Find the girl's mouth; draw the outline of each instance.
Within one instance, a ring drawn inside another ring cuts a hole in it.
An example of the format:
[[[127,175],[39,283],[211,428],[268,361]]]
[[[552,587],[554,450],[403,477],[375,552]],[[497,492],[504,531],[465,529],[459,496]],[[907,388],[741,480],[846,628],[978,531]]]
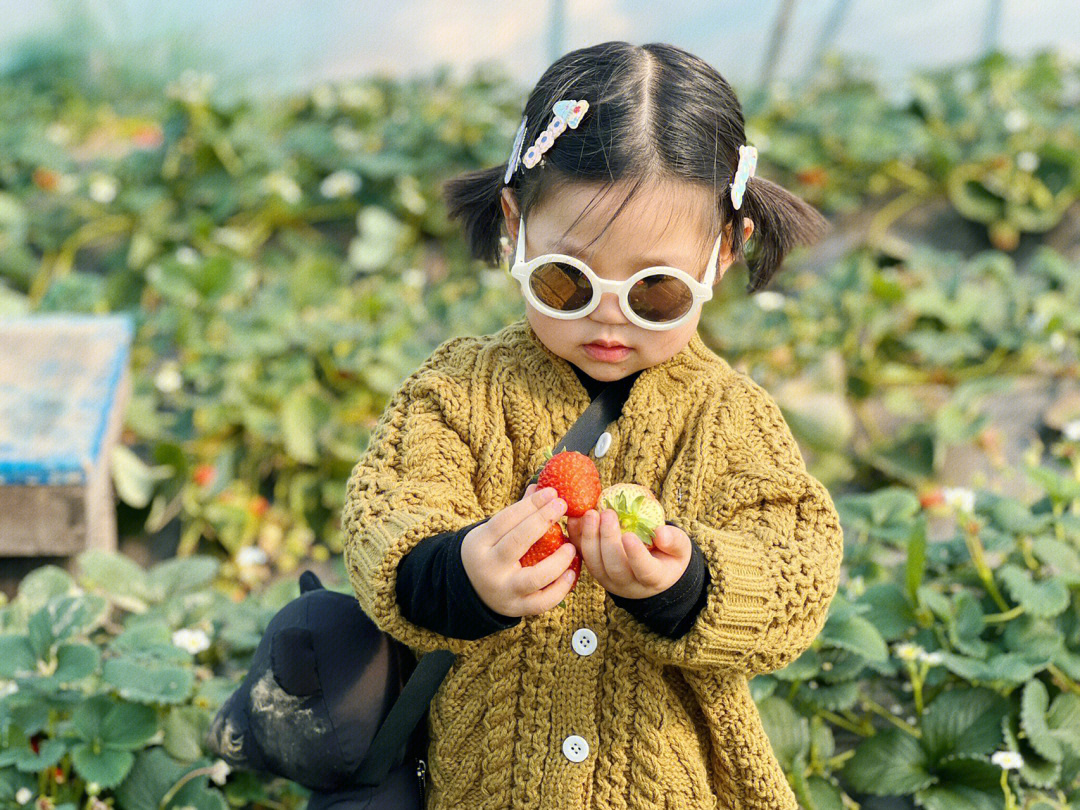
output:
[[[608,347],[593,343],[583,345],[586,351],[594,359],[606,362],[616,362],[622,360],[630,353],[631,349],[627,347],[618,345]]]

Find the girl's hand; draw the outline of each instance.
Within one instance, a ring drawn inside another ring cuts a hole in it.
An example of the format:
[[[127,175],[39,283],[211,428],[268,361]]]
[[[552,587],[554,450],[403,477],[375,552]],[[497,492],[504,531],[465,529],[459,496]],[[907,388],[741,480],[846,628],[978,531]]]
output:
[[[536,484],[530,484],[522,499],[497,513],[487,521],[471,529],[462,541],[461,554],[465,571],[482,601],[492,610],[506,616],[520,616],[540,614],[560,603],[572,588],[576,575],[569,567],[577,553],[576,546],[567,542],[536,565],[522,567],[519,560],[566,511],[566,502],[555,496],[555,490],[550,488],[537,492]]]
[[[665,591],[681,578],[690,561],[692,546],[689,536],[680,528],[667,524],[659,527],[654,534],[652,547],[646,546],[636,534],[621,532],[616,511],[608,509],[598,514],[596,510],[590,510],[580,517],[567,517],[568,533],[571,542],[580,549],[584,563],[592,576],[610,593],[628,598],[645,598]]]

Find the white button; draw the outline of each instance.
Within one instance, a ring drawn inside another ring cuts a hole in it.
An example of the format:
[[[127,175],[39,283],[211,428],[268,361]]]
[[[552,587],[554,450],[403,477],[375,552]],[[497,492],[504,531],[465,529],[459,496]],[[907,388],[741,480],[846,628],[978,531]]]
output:
[[[581,628],[576,631],[572,638],[572,646],[575,652],[582,656],[586,656],[592,654],[595,650],[597,646],[597,638],[593,631],[587,628]]]
[[[581,762],[587,758],[589,753],[589,746],[587,741],[583,738],[577,735],[571,735],[565,739],[562,746],[562,750],[565,756],[572,762]]]
[[[597,458],[603,457],[607,452],[610,446],[612,439],[611,434],[605,431],[598,439],[594,448],[594,453]]]

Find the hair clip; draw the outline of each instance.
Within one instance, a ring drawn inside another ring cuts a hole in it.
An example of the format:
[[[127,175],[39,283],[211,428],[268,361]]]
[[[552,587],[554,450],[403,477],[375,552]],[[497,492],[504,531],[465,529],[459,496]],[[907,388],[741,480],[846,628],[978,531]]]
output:
[[[755,173],[757,161],[757,148],[747,145],[740,145],[739,150],[739,160],[734,180],[731,186],[731,196],[733,207],[737,210],[741,208],[743,197],[747,182]]]
[[[520,162],[521,152],[526,131],[527,116],[523,116],[523,118],[515,136],[514,142],[504,178],[504,185],[509,183],[512,176],[517,169]]]
[[[554,104],[553,108],[554,116],[548,126],[538,137],[535,142],[525,153],[521,161],[527,169],[536,165],[540,160],[542,155],[550,149],[555,139],[564,132],[567,128],[576,129],[590,106],[586,100],[562,99]]]

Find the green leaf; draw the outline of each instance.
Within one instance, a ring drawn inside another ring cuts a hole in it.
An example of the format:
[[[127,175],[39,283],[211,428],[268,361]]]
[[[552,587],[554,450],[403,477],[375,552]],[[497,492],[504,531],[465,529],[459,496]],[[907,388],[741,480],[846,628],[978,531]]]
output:
[[[124,503],[137,509],[143,509],[148,505],[157,482],[169,479],[173,474],[173,469],[167,465],[149,466],[125,445],[118,443],[113,446],[110,458],[112,478],[118,496]]]
[[[204,554],[190,557],[170,559],[158,564],[151,569],[147,576],[148,595],[155,601],[161,601],[182,594],[198,590],[212,583],[220,568],[220,563],[213,558]]]
[[[158,619],[144,619],[138,621],[130,620],[124,631],[110,642],[109,650],[120,653],[129,653],[134,657],[149,657],[163,663],[186,664],[191,663],[192,657],[190,653],[172,644],[172,632],[165,621]]]
[[[89,743],[81,743],[72,748],[72,764],[81,778],[88,782],[96,782],[103,788],[111,788],[121,783],[132,767],[134,756],[131,751],[115,749]]]
[[[989,517],[999,528],[1016,535],[1031,535],[1042,531],[1054,517],[1050,514],[1036,515],[1032,513],[1031,509],[1015,499],[998,496],[989,508]]]
[[[931,760],[935,762],[948,755],[982,755],[991,753],[1001,743],[1001,723],[1009,708],[1009,701],[989,688],[971,688],[961,687],[942,692],[927,708],[922,719],[922,744]]]
[[[57,652],[57,668],[51,677],[59,684],[70,683],[87,677],[95,672],[100,661],[100,653],[96,646],[87,644],[73,643],[60,646]]]
[[[63,569],[55,565],[43,565],[28,573],[19,584],[17,598],[30,615],[43,607],[54,597],[68,595],[75,595],[75,583],[71,576]]]
[[[101,726],[101,737],[104,743],[120,749],[133,749],[141,746],[157,732],[158,724],[157,713],[153,707],[130,703],[120,702],[112,706],[105,716]]]
[[[851,615],[846,620],[835,621],[831,614],[827,619],[821,635],[823,641],[858,654],[870,661],[881,663],[888,659],[888,651],[884,640],[872,623],[858,615]]]
[[[842,683],[824,685],[813,682],[801,684],[798,692],[799,698],[819,710],[840,711],[852,708],[855,704],[859,695],[858,682],[851,681]]]
[[[917,599],[917,591],[922,582],[926,568],[926,530],[925,521],[920,521],[913,532],[909,541],[907,559],[905,565],[905,581],[907,592],[912,600]]]
[[[916,618],[910,602],[900,587],[892,583],[881,583],[869,587],[858,600],[860,606],[869,608],[863,615],[875,628],[886,641],[894,641],[902,638],[908,629],[916,625]]]
[[[1061,741],[1051,730],[1048,724],[1047,713],[1049,706],[1049,697],[1045,685],[1037,679],[1029,681],[1025,686],[1021,698],[1021,711],[1020,718],[1021,726],[1033,749],[1045,759],[1060,764],[1064,755]]]
[[[324,401],[305,388],[294,388],[282,403],[281,424],[286,450],[291,457],[299,461],[310,464],[317,463],[319,454],[317,436],[320,427],[328,421],[330,415],[329,408]]]
[[[186,774],[192,770],[210,764],[206,759],[187,764],[175,762],[160,746],[140,751],[128,776],[115,792],[121,810],[158,810],[167,792]],[[163,810],[178,810],[190,806],[196,810],[228,810],[220,792],[208,787],[208,776],[201,775],[188,780],[177,792]]]
[[[1016,653],[995,654],[986,660],[975,659],[942,651],[942,663],[951,672],[969,681],[988,683],[1005,683],[1020,684],[1029,680],[1045,667],[1043,663],[1031,661]]]
[[[1062,582],[1052,579],[1034,583],[1030,572],[1008,562],[997,570],[997,574],[1015,601],[1019,602],[1030,616],[1048,618],[1056,616],[1064,611],[1069,606],[1069,592]]]
[[[760,712],[763,726],[778,760],[787,772],[791,772],[797,758],[806,759],[809,755],[809,730],[806,718],[798,715],[788,702],[778,697],[773,696],[764,699],[758,707]]]
[[[92,549],[83,552],[77,556],[78,581],[86,588],[106,592],[114,601],[117,597],[134,601],[135,609],[144,609],[147,589],[145,572],[135,561],[120,553]]]
[[[1055,538],[1046,536],[1033,539],[1032,544],[1032,550],[1035,556],[1048,566],[1047,578],[1056,580],[1069,587],[1080,584],[1080,553],[1066,543]]]
[[[89,594],[78,596],[62,596],[53,598],[30,618],[28,629],[31,643],[40,658],[44,657],[53,644],[73,636],[84,634],[97,625],[104,617],[107,607],[105,601],[97,596]]]
[[[103,675],[104,680],[116,688],[120,696],[127,699],[145,703],[162,703],[173,704],[182,702],[189,696],[194,682],[194,676],[191,670],[177,666],[157,663],[151,659],[137,659],[125,657],[106,660]]]
[[[0,677],[11,679],[32,677],[35,673],[37,658],[28,638],[22,635],[6,634],[0,636]]]
[[[66,751],[66,745],[62,739],[49,739],[41,741],[37,754],[28,745],[17,752],[15,760],[15,767],[22,772],[33,773],[38,773],[57,764],[61,759]]]
[[[915,738],[898,728],[887,728],[862,741],[841,769],[841,776],[854,790],[877,795],[905,795],[927,787],[937,782],[938,778],[927,770],[928,762],[926,754]]]
[[[771,673],[771,676],[780,680],[791,682],[805,680],[816,675],[819,671],[820,663],[817,651],[810,647],[805,650],[800,656],[784,667]]]
[[[984,759],[965,756],[957,756],[947,760],[940,765],[937,771],[941,783],[916,792],[916,801],[927,810],[1002,810],[1003,799],[1000,783],[1000,769]]]
[[[181,761],[193,761],[204,755],[202,742],[210,723],[210,717],[206,711],[195,706],[178,706],[171,709],[163,724],[164,737],[163,744],[166,751],[172,756]]]
[[[947,623],[950,639],[955,647],[964,654],[979,658],[985,658],[990,652],[990,646],[979,637],[985,628],[984,614],[978,601],[969,591],[962,591],[955,595],[953,601],[956,607],[953,619]]]

